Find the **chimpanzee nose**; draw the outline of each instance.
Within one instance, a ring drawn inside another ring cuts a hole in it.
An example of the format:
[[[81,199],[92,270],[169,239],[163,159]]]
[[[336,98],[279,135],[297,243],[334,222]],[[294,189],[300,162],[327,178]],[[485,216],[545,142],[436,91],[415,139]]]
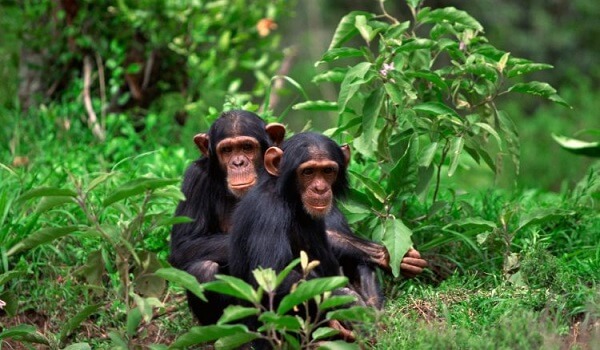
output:
[[[232,162],[234,166],[239,167],[245,165],[245,159],[241,158],[237,158],[239,159],[234,159]]]

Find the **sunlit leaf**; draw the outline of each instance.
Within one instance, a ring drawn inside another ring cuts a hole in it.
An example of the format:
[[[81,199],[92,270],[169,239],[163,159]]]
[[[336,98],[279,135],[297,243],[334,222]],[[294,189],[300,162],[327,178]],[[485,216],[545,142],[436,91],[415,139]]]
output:
[[[339,47],[353,37],[358,34],[358,30],[355,25],[356,17],[359,16],[365,16],[367,19],[371,19],[374,15],[367,12],[359,11],[353,11],[343,17],[339,23],[334,33],[333,38],[328,49],[329,50]]]
[[[462,152],[464,144],[464,139],[463,136],[454,138],[451,142],[449,155],[450,159],[450,165],[448,171],[448,175],[449,177],[453,176],[459,162],[460,155]]]
[[[251,316],[259,314],[260,310],[256,308],[252,307],[247,307],[236,305],[230,305],[225,308],[222,315],[219,319],[217,324],[221,325]]]
[[[263,313],[259,316],[259,320],[265,324],[265,326],[258,330],[262,331],[265,329],[270,329],[272,328],[280,330],[288,330],[293,331],[302,329],[302,321],[300,317],[289,315],[283,315],[268,311]]]
[[[437,9],[429,11],[423,11],[418,14],[417,19],[419,22],[426,23],[439,23],[448,22],[452,24],[457,23],[469,28],[479,31],[483,31],[483,26],[475,19],[466,12],[452,7],[447,7],[445,8]]]
[[[336,340],[338,341],[328,341],[319,343],[319,347],[316,349],[321,350],[356,350],[360,349],[360,346],[356,343],[348,343],[344,341],[340,340]]]
[[[228,336],[222,337],[215,342],[214,346],[216,350],[221,350],[238,349],[243,345],[252,341],[260,337],[254,333],[240,333],[242,332]]]
[[[390,255],[390,263],[392,270],[393,276],[399,276],[401,260],[412,245],[411,237],[413,232],[407,227],[404,224],[400,219],[394,218],[396,219],[387,219],[382,226],[383,230],[382,236],[382,240]]]
[[[357,49],[353,48],[343,47],[332,49],[324,54],[321,59],[322,62],[329,62],[344,58],[356,57],[360,57],[364,55],[362,50]]]
[[[297,110],[320,111],[338,111],[338,106],[337,102],[315,100],[312,101],[307,101],[296,104],[292,106],[292,109]]]
[[[336,276],[332,277],[316,278],[299,284],[295,291],[285,296],[280,303],[276,313],[281,315],[286,313],[294,307],[318,295],[320,295],[327,291],[332,291],[346,285],[348,281],[347,277]]]
[[[195,295],[202,300],[206,301],[204,294],[204,290],[197,280],[194,276],[182,270],[177,269],[173,268],[162,268],[154,272],[154,274],[170,282],[185,288],[190,291]]]
[[[339,330],[328,327],[321,327],[317,329],[311,334],[312,339],[314,340],[318,340],[332,337],[333,336],[339,334]]]
[[[557,94],[555,89],[549,84],[544,82],[532,81],[533,82],[522,83],[518,83],[510,87],[508,91],[528,94],[540,96],[546,98],[550,100],[566,107],[570,107],[570,105]]]
[[[574,154],[583,155],[593,157],[600,157],[600,142],[588,142],[559,135],[552,134],[553,139],[563,148]]]

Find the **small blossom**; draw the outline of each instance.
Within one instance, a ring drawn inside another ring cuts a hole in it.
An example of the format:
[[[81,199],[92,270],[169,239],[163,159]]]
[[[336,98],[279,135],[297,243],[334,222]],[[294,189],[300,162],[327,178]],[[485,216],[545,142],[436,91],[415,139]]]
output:
[[[5,308],[3,307],[6,306],[6,302],[4,302],[4,301],[0,299],[0,309],[1,309]]]
[[[267,18],[260,19],[256,26],[258,32],[261,37],[264,37],[270,34],[271,31],[276,29],[277,27],[277,23],[271,19]]]
[[[385,63],[384,62],[383,67],[380,71],[380,73],[383,77],[387,77],[387,73],[390,71],[395,69],[394,64],[393,62],[389,64]]]

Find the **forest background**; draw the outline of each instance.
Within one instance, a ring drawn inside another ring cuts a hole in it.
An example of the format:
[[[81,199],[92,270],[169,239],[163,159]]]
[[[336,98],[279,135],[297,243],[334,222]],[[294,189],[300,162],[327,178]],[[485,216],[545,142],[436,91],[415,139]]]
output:
[[[364,132],[341,106],[344,84],[336,68],[352,66],[379,49],[375,40],[386,33],[368,13],[387,14],[401,22],[412,20],[411,6],[397,2],[349,1],[232,1],[5,1],[0,2],[0,124],[0,254],[0,299],[7,303],[0,315],[0,340],[11,346],[33,343],[60,349],[67,346],[128,347],[170,344],[194,324],[182,300],[183,290],[153,273],[166,263],[170,226],[184,168],[199,155],[191,136],[206,129],[224,108],[241,107],[257,111],[267,120],[283,122],[292,133],[307,129],[326,132],[340,142],[351,142],[355,149],[353,185],[358,189],[344,209],[357,232],[390,245],[399,237],[386,231],[403,231],[432,264],[426,273],[413,281],[383,275],[388,301],[380,329],[373,330],[381,348],[401,346],[475,348],[518,347],[591,348],[599,341],[600,216],[598,208],[600,177],[598,164],[600,55],[600,6],[593,0],[560,1],[427,1],[413,8],[458,8],[482,24],[488,43],[510,55],[486,56],[481,62],[516,67],[516,57],[553,66],[532,66],[523,77],[515,76],[515,83],[548,82],[558,93],[542,88],[489,95],[514,123],[514,133],[492,123],[472,130],[481,142],[490,140],[497,145],[451,156],[433,140],[416,149],[414,141],[384,133],[386,120],[378,118],[370,131],[385,136],[377,142],[392,151],[397,144],[402,155],[385,174],[364,172],[369,164],[385,162],[385,155],[359,141]],[[415,87],[418,104],[385,89],[395,104],[407,103],[418,116],[449,111],[429,102],[428,87]],[[366,77],[356,95],[348,95],[347,107],[357,109],[378,96]],[[464,41],[473,21],[450,10],[454,35]],[[356,35],[334,48],[336,27],[351,17]],[[439,178],[397,172],[396,165],[436,170]],[[462,150],[465,137],[449,127],[448,150]],[[396,191],[391,180],[405,176],[415,181]],[[437,86],[435,78],[418,70],[416,77]],[[383,65],[384,51],[372,60],[376,73]],[[495,75],[480,64],[470,73]],[[411,52],[406,57],[415,67],[422,57]],[[424,27],[437,23],[421,11]],[[462,116],[460,98],[450,107]],[[394,208],[382,217],[378,206]],[[420,40],[418,50],[433,50]],[[342,44],[363,50],[342,49]]]

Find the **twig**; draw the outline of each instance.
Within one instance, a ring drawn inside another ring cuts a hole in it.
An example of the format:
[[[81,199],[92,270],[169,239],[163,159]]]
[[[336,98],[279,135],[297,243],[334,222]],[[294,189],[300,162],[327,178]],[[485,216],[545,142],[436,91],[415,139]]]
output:
[[[92,65],[91,58],[86,55],[84,59],[84,86],[83,95],[84,103],[88,116],[88,124],[92,129],[92,133],[101,141],[105,141],[105,133],[98,122],[96,114],[93,108],[90,94],[90,90],[92,69]]]
[[[292,67],[292,64],[297,54],[297,48],[291,48],[285,56],[281,66],[278,72],[277,71],[277,76],[287,76]],[[277,78],[274,83],[269,98],[270,104],[266,107],[270,110],[274,110],[277,106],[280,100],[279,95],[277,91],[282,88],[285,79],[281,78]]]
[[[103,130],[105,128],[106,106],[106,90],[105,81],[104,68],[101,56],[97,52],[95,56],[96,60],[96,66],[97,64],[99,82],[101,102],[101,118],[100,123]]]

